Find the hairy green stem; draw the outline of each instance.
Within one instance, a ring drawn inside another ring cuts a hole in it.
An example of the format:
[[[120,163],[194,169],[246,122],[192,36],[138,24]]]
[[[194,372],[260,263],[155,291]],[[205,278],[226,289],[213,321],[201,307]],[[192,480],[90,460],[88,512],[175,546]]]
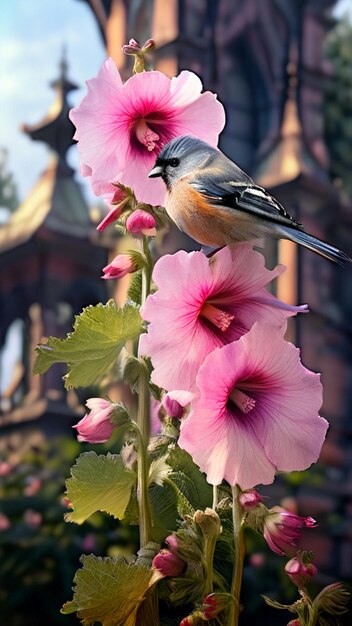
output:
[[[137,450],[137,500],[139,517],[140,537],[140,546],[143,547],[150,541],[151,529],[150,502],[149,504],[148,487],[149,466],[148,455],[148,448],[150,436],[150,401],[149,378],[148,372],[143,360],[141,358],[141,368],[139,376],[138,393],[138,404],[137,423],[139,431],[139,438]],[[146,257],[147,264],[142,270],[142,283],[141,304],[143,305],[149,293],[150,287],[150,254],[146,238],[143,238],[143,251]]]
[[[244,527],[243,523],[244,519],[244,513],[239,501],[239,496],[241,492],[239,486],[236,485],[232,487],[233,503],[233,524],[234,546],[234,564],[231,591],[234,601],[231,605],[230,610],[228,615],[227,626],[238,626],[240,610],[240,598],[242,579],[244,555]]]
[[[205,582],[204,595],[206,596],[209,594],[213,593],[213,576],[214,578],[213,569],[213,565],[214,555],[216,544],[217,536],[205,539],[204,556],[206,564],[206,578]]]

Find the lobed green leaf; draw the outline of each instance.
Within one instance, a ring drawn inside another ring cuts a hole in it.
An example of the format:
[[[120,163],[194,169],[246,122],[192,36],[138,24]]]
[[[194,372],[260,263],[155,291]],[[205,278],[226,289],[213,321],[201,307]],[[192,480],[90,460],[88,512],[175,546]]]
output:
[[[66,482],[66,494],[72,505],[73,510],[65,515],[65,520],[71,522],[82,523],[96,511],[103,511],[119,519],[123,519],[131,495],[131,491],[136,479],[135,472],[125,467],[120,455],[107,454],[98,456],[95,452],[91,451],[81,454],[78,458],[76,463],[71,469],[71,477]]]
[[[55,363],[67,363],[68,371],[65,377],[65,386],[68,388],[91,385],[107,372],[113,365],[126,340],[137,338],[143,331],[142,321],[137,307],[130,302],[121,309],[111,300],[104,304],[100,303],[95,306],[87,306],[80,315],[76,316],[73,331],[64,339],[49,337],[47,344],[39,345],[36,349],[37,355],[34,367],[34,374],[43,374]]]
[[[93,626],[97,621],[103,626],[135,626],[138,608],[145,598],[147,593],[162,576],[157,570],[149,570],[142,566],[135,564],[127,564],[122,558],[96,557],[92,555],[84,555],[80,558],[84,568],[77,571],[74,580],[74,595],[72,601],[65,603],[61,610],[62,614],[68,614],[76,611],[84,626]]]

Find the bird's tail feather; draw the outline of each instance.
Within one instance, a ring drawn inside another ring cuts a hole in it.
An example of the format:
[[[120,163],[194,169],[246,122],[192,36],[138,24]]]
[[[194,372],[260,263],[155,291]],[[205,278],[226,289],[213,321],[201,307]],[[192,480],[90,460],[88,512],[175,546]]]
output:
[[[277,226],[277,230],[281,236],[305,247],[323,256],[332,261],[342,265],[349,262],[352,262],[352,260],[348,255],[337,248],[315,237],[308,234],[303,231],[280,225],[281,226]]]

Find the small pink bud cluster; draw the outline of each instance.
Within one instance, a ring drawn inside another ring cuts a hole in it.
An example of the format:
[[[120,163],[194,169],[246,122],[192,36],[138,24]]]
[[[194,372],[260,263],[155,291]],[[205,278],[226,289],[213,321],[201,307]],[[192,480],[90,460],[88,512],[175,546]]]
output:
[[[170,535],[164,540],[169,549],[162,549],[154,558],[151,564],[165,576],[172,577],[180,576],[183,572],[186,564],[184,560],[177,555],[177,537],[174,535]]]
[[[296,542],[300,537],[302,527],[314,528],[318,523],[311,517],[303,518],[279,506],[275,506],[267,512],[264,521],[263,535],[271,550],[281,555],[291,555],[295,550]]]
[[[315,576],[317,572],[316,566],[311,562],[306,560],[304,556],[300,556],[295,557],[288,561],[285,567],[285,571],[288,576],[293,584],[299,589],[305,589],[310,582],[313,576]]]

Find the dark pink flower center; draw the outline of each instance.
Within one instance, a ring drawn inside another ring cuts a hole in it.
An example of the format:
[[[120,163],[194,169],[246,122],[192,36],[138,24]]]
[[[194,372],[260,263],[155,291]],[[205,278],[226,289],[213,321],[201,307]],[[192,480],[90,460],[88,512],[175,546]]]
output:
[[[247,414],[251,412],[255,408],[256,404],[256,400],[252,398],[245,393],[239,389],[235,387],[231,392],[228,398],[239,408],[242,413]]]
[[[153,151],[157,146],[157,142],[161,137],[151,129],[146,122],[145,119],[139,119],[136,123],[134,128],[136,137],[139,142],[146,147],[149,152]]]
[[[232,314],[228,313],[217,307],[205,301],[200,311],[199,315],[209,321],[223,332],[224,332],[228,329],[234,318]]]

